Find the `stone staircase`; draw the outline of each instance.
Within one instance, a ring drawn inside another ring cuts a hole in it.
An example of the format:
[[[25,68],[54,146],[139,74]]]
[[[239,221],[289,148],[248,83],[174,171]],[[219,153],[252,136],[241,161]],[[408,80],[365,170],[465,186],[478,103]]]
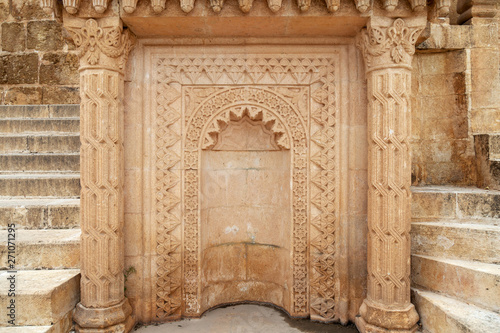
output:
[[[500,333],[500,191],[464,187],[438,186],[413,187],[412,214],[412,299],[421,317],[422,333],[450,333],[461,332]]]
[[[5,314],[0,315],[0,332],[69,332],[73,325],[72,315],[74,307],[79,300],[79,244],[80,238],[79,219],[79,105],[74,105],[37,106],[0,106],[0,306],[5,312],[11,301],[15,301],[15,327],[11,327]],[[8,261],[8,237],[15,232],[15,265]],[[12,286],[11,276],[15,276],[15,298],[7,293]],[[15,224],[15,228],[9,230],[9,224]]]

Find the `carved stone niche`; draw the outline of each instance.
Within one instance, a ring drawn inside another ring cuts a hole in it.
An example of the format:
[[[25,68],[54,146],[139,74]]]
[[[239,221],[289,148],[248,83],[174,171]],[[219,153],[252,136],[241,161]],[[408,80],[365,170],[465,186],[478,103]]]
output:
[[[142,244],[142,250],[125,252],[125,267],[134,266],[141,274],[129,276],[127,283],[127,293],[139,322],[176,320],[185,317],[199,317],[206,311],[221,304],[239,302],[259,302],[275,304],[293,317],[307,317],[326,322],[353,320],[363,300],[364,275],[349,267],[367,267],[363,241],[347,243],[356,233],[363,232],[367,207],[352,210],[352,220],[348,224],[346,203],[363,201],[367,193],[363,188],[340,192],[348,187],[349,178],[366,181],[366,171],[360,162],[360,171],[350,174],[346,152],[349,134],[341,131],[342,123],[348,121],[347,113],[361,113],[361,124],[365,121],[363,104],[349,103],[351,91],[361,86],[361,79],[347,70],[360,57],[352,45],[317,45],[313,47],[301,45],[226,47],[222,54],[217,47],[176,47],[139,45],[131,58],[125,86],[125,174],[136,175],[140,169],[143,187],[126,185],[125,244]],[[142,133],[144,142],[137,145],[137,133]],[[362,135],[366,130],[362,125],[356,129]],[[355,82],[350,88],[340,82]],[[144,198],[139,206],[136,202],[138,197]],[[130,176],[129,185],[138,178]]]

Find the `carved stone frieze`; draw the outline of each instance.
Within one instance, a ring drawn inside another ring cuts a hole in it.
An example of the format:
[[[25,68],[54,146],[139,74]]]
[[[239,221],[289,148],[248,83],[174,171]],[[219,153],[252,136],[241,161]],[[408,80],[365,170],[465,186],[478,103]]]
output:
[[[390,27],[384,27],[372,25],[362,31],[358,40],[358,45],[363,54],[367,71],[379,68],[398,67],[405,67],[411,70],[411,60],[415,50],[415,44],[420,34],[423,30],[423,27],[409,27],[403,19],[396,19]]]
[[[159,56],[153,57],[154,85],[154,99],[156,107],[155,165],[157,240],[157,250],[160,258],[157,262],[156,303],[156,318],[161,319],[173,319],[182,316],[198,316],[202,307],[199,291],[200,285],[199,257],[200,153],[202,149],[214,146],[209,134],[220,130],[217,120],[227,121],[231,114],[237,115],[250,108],[261,117],[276,119],[274,125],[281,138],[290,138],[288,142],[282,142],[282,147],[293,150],[292,184],[293,230],[293,270],[292,303],[289,311],[294,317],[311,315],[318,321],[335,321],[336,301],[339,286],[337,267],[335,263],[338,253],[337,229],[338,211],[336,197],[338,186],[336,151],[336,112],[335,58],[316,56],[305,57],[247,56],[200,56],[179,57]],[[175,184],[182,178],[184,191],[180,192]],[[228,86],[228,81],[244,87]],[[181,219],[185,220],[181,234]],[[312,121],[315,125],[306,125]]]
[[[101,27],[97,21],[93,19],[87,19],[81,27],[65,26],[72,36],[75,44],[78,47],[77,52],[81,59],[80,68],[108,68],[114,70],[123,71],[129,53],[133,46],[134,38],[129,30],[123,30],[121,26]]]

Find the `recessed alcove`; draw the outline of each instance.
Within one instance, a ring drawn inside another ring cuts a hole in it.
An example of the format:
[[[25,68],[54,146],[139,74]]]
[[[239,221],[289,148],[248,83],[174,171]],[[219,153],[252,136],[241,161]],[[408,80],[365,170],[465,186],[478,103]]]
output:
[[[247,301],[269,302],[284,308],[289,308],[291,279],[291,203],[290,199],[291,161],[290,150],[282,147],[278,142],[285,133],[273,133],[272,128],[281,128],[275,120],[262,121],[262,113],[257,113],[251,118],[246,109],[238,116],[231,113],[231,120],[226,123],[218,121],[220,132],[210,133],[213,144],[207,149],[202,150],[201,161],[201,255],[202,278],[201,285],[201,303],[202,311],[220,304]]]

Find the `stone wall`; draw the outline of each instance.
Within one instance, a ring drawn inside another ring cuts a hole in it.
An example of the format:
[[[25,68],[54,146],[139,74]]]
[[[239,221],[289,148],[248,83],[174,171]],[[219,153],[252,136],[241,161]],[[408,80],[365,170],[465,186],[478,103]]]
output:
[[[473,137],[469,127],[468,110],[468,100],[466,92],[467,50],[456,50],[430,53],[416,53],[413,63],[414,72],[412,86],[413,93],[412,132],[412,181],[413,185],[434,184],[451,184],[472,185],[476,184],[476,171],[474,145]]]
[[[54,17],[43,12],[40,7],[39,0],[0,0],[1,43],[0,60],[0,104],[8,105],[21,104],[72,104],[79,103],[79,77],[78,70],[79,60],[76,54],[74,45],[65,38],[61,23],[57,22]]]

